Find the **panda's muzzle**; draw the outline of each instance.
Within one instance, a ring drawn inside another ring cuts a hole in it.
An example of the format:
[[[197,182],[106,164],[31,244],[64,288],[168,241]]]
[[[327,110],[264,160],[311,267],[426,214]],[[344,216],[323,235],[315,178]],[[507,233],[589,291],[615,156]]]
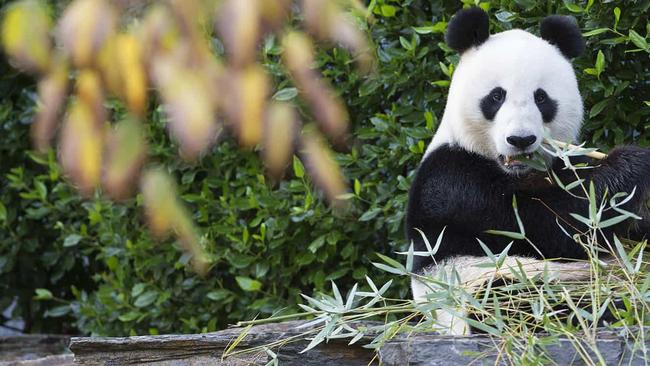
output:
[[[528,160],[532,158],[532,154],[528,154],[512,155],[513,156],[507,155],[499,155],[499,160],[503,167],[509,170],[518,171],[525,170],[529,168],[526,164],[521,161],[525,159]]]

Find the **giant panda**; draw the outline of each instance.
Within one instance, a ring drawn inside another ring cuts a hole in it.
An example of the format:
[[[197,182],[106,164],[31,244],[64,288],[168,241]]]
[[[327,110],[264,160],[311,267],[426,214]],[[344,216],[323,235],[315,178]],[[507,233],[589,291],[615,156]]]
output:
[[[494,253],[500,253],[513,241],[503,268],[522,266],[530,275],[549,270],[558,279],[576,279],[589,277],[589,267],[583,259],[588,258],[585,250],[572,236],[581,225],[569,215],[575,213],[587,216],[588,202],[568,193],[546,178],[551,174],[536,172],[516,158],[541,150],[545,129],[552,139],[575,143],[583,123],[583,106],[571,60],[584,52],[585,43],[574,18],[556,15],[542,19],[539,37],[518,28],[490,35],[488,14],[476,7],[458,11],[448,24],[445,42],[461,56],[452,78],[443,118],[421,161],[410,189],[406,218],[407,239],[414,244],[414,252],[425,252],[438,238],[442,239],[434,256],[415,256],[413,264],[412,293],[415,301],[424,301],[434,288],[418,276],[435,276],[455,270],[461,283],[470,291],[495,274],[495,269],[479,265],[488,259],[478,239]],[[612,150],[604,160],[593,162],[593,168],[579,171],[585,182],[593,181],[598,198],[606,192],[635,192],[624,208],[641,216],[641,220],[623,222],[603,231],[603,235],[611,240],[613,234],[642,238],[650,235],[649,217],[645,203],[650,191],[650,150],[632,146],[621,146]],[[467,324],[451,313],[438,311],[436,319],[446,333],[467,334],[470,330]],[[486,233],[487,229],[519,232],[513,205],[513,195],[518,201],[518,212],[530,242]],[[555,174],[565,183],[577,180],[561,161],[547,154],[546,158]],[[562,261],[544,261],[560,257]],[[505,270],[497,275],[508,276]]]

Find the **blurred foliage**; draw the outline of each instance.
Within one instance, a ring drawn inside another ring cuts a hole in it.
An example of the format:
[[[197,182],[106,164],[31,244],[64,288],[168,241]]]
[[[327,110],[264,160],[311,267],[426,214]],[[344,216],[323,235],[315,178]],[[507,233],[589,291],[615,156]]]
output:
[[[200,159],[223,134],[232,133],[243,148],[261,147],[268,175],[276,179],[282,178],[295,148],[299,152],[315,182],[324,192],[329,202],[340,207],[346,202],[339,197],[347,192],[339,167],[322,135],[326,135],[335,145],[342,146],[348,136],[349,120],[342,100],[314,68],[313,39],[337,43],[351,52],[362,71],[370,71],[374,60],[366,35],[355,23],[354,12],[360,18],[365,7],[353,0],[305,0],[294,3],[290,0],[171,0],[149,4],[140,1],[72,0],[54,17],[47,3],[42,0],[20,0],[5,6],[1,27],[2,44],[12,66],[37,76],[38,103],[31,129],[34,148],[44,155],[56,137],[58,156],[65,177],[85,198],[98,193],[119,201],[130,197],[138,180],[148,221],[155,236],[175,235],[192,258],[189,262],[197,273],[205,274],[213,264],[199,241],[198,231],[183,204],[178,198],[172,179],[163,169],[147,166],[148,140],[143,130],[150,97],[158,97],[167,118],[165,123],[178,147],[180,157],[190,163]],[[270,99],[269,73],[257,60],[261,39],[278,36],[282,39],[282,61],[314,118],[304,129],[293,104]],[[128,116],[110,113],[105,104],[113,98],[124,103]],[[294,14],[306,31],[285,30],[285,25],[293,22]],[[218,52],[214,52],[214,41],[221,42]]]
[[[389,255],[405,247],[402,224],[409,185],[414,171],[442,115],[447,88],[458,56],[444,46],[443,35],[448,20],[463,4],[457,1],[415,0],[368,0],[371,17],[367,32],[377,48],[376,72],[366,77],[355,70],[350,53],[342,49],[319,49],[314,60],[319,71],[339,92],[347,106],[353,136],[348,147],[334,155],[350,186],[345,210],[333,211],[314,187],[300,159],[295,157],[286,179],[276,182],[264,176],[262,163],[253,152],[238,150],[235,138],[222,138],[200,161],[189,163],[177,158],[176,146],[165,130],[168,118],[156,100],[151,101],[144,132],[150,144],[149,160],[161,164],[176,181],[178,192],[197,225],[200,242],[213,265],[203,278],[185,268],[191,257],[178,250],[183,244],[174,240],[154,241],[138,208],[147,202],[143,195],[117,203],[98,197],[81,200],[63,180],[53,152],[44,157],[29,152],[29,126],[34,116],[36,86],[2,62],[0,121],[0,227],[0,309],[17,299],[18,305],[10,316],[25,319],[30,331],[74,332],[109,335],[212,331],[241,319],[296,310],[299,294],[325,290],[330,279],[346,289],[372,271],[371,278],[382,283],[388,279],[370,265],[378,252]],[[635,143],[650,147],[650,88],[649,1],[592,2],[511,0],[479,4],[490,12],[492,33],[518,26],[536,32],[540,19],[549,14],[572,14],[587,35],[587,53],[574,61],[586,107],[585,137],[589,145],[606,149],[618,143]],[[272,36],[263,39],[260,60],[272,79],[272,98],[295,104],[307,122],[311,117],[282,65],[282,40]],[[106,106],[117,122],[128,118],[124,105],[112,100]],[[408,296],[407,284],[402,282],[391,296]],[[215,52],[223,53],[222,41],[213,37]]]

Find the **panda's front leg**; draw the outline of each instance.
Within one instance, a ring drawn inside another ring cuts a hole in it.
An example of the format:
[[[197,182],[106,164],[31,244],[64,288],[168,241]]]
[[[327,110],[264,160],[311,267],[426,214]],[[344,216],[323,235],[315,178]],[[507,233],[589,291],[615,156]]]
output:
[[[630,228],[615,230],[620,233],[626,229],[630,229],[631,233],[635,238],[650,237],[650,211],[647,203],[650,198],[650,149],[634,146],[621,146],[613,149],[597,168],[592,171],[592,178],[600,196],[607,190],[609,197],[620,192],[630,193],[635,192],[633,197],[621,208],[642,216],[642,220],[635,220]]]

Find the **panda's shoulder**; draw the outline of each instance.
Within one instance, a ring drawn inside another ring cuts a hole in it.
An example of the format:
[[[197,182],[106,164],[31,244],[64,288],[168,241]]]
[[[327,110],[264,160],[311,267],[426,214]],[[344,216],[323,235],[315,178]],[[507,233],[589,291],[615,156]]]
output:
[[[458,183],[456,179],[470,179],[475,182],[484,180],[485,179],[489,180],[503,174],[498,169],[494,162],[482,156],[455,145],[444,144],[433,150],[426,155],[419,166],[416,180],[429,180],[433,179],[438,180],[452,179],[452,182]]]

